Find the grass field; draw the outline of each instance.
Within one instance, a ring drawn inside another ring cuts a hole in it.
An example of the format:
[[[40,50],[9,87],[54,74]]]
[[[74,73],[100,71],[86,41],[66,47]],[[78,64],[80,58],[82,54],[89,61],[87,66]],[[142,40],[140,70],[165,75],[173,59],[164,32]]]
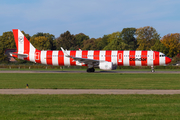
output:
[[[22,73],[24,74],[18,73],[0,73],[0,89],[5,88],[5,89],[14,88],[25,88],[27,83],[28,85],[29,83],[29,88],[35,88],[35,89],[39,88],[46,89],[46,88],[51,89],[82,89],[180,89],[180,74],[131,74],[105,73],[95,73],[91,74],[87,73]]]
[[[44,120],[71,119],[125,119],[123,120],[132,119],[153,120],[176,119],[180,119],[180,95],[87,95],[84,94],[80,95],[0,95],[0,120],[7,120],[11,119],[16,120]],[[57,89],[64,88],[68,89],[72,88],[77,89],[180,89],[180,74],[134,74],[106,73],[49,73],[0,73],[0,88],[25,88],[28,83],[30,88],[46,88]]]
[[[3,120],[7,119],[20,120],[37,120],[42,119],[40,120],[47,119],[45,120],[54,119],[52,120],[59,119],[117,119],[125,119],[123,120],[132,119],[151,120],[156,119],[154,120],[176,119],[180,119],[180,95],[0,95],[0,119]]]

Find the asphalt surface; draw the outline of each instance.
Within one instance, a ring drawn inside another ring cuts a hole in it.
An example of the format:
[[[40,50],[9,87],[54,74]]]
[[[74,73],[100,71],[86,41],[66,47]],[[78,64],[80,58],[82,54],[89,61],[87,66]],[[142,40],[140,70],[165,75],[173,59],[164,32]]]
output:
[[[121,89],[0,89],[0,94],[157,94],[161,95],[166,94],[180,94],[180,90],[137,90]]]
[[[7,71],[5,70],[0,70],[0,73],[88,73],[84,70],[85,71],[80,70],[82,71],[38,71],[28,70],[30,71],[24,70],[26,71],[18,70],[17,71],[11,70],[13,71],[9,70]],[[152,73],[150,70],[148,71],[97,71],[94,73]],[[165,73],[166,74],[171,73],[176,74],[180,74],[180,71],[157,71],[153,73]]]

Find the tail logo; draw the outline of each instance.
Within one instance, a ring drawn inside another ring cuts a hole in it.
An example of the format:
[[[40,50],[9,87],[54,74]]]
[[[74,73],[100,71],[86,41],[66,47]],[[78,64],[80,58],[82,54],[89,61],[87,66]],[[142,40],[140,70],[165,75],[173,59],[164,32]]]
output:
[[[19,42],[23,42],[23,37],[21,35],[19,38]]]

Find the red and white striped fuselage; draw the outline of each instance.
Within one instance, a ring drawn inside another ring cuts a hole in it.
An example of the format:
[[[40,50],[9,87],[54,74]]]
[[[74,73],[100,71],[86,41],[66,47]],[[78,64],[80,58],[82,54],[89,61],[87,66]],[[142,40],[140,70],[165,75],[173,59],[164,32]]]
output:
[[[89,68],[93,67],[99,67],[100,69],[107,70],[116,69],[117,66],[154,66],[165,65],[171,62],[170,58],[165,56],[163,53],[156,51],[149,51],[121,50],[76,50],[64,51],[63,49],[59,51],[51,51],[53,50],[43,51],[37,50],[26,38],[21,32],[21,31],[17,29],[13,29],[13,32],[16,44],[17,50],[17,52],[12,54],[13,57],[17,57],[21,59],[47,65],[62,66],[88,66]]]
[[[163,53],[155,51],[127,51],[107,50],[84,50],[80,51],[70,50],[72,51],[67,51],[67,52],[70,56],[75,57],[91,59],[102,61],[112,62],[114,65],[121,66],[155,66],[164,65],[168,64],[169,60],[166,59],[169,59],[165,57]],[[38,63],[43,64],[58,66],[83,66],[86,64],[83,64],[77,61],[75,61],[71,58],[65,56],[63,52],[64,51],[43,51],[35,50],[35,52],[33,52],[25,53],[29,55],[29,57],[23,59],[26,60]]]

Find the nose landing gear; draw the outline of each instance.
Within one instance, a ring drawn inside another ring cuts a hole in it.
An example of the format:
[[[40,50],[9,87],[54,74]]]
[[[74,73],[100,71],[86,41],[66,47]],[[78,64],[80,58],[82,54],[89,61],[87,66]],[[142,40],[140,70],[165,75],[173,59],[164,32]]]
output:
[[[151,66],[151,72],[155,72],[154,68],[155,67]]]

